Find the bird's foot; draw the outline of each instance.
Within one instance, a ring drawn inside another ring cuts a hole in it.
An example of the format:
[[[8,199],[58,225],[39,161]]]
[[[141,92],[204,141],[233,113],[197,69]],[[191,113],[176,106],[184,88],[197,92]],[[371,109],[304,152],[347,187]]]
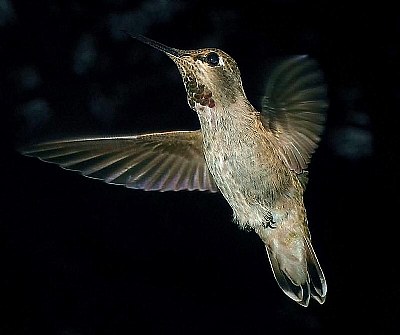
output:
[[[264,228],[268,228],[275,229],[277,226],[276,222],[273,219],[273,217],[271,213],[269,212],[265,217],[266,219],[264,223],[262,224]]]

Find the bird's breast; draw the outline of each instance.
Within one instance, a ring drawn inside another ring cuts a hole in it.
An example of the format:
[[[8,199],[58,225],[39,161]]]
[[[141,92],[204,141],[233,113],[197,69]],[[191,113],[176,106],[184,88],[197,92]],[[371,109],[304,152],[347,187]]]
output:
[[[214,120],[213,124],[209,123],[206,127],[202,126],[205,158],[209,169],[219,189],[233,209],[236,215],[241,212],[246,212],[247,217],[253,207],[262,207],[263,211],[271,208],[276,200],[290,188],[291,179],[290,172],[278,156],[271,142],[260,132],[255,123],[244,125],[240,122],[236,123],[231,119],[224,123],[220,120]]]

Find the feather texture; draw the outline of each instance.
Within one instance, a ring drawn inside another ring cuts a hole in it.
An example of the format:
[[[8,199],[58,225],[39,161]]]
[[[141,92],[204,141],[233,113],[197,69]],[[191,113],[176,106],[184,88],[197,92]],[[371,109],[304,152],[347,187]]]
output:
[[[123,185],[129,188],[148,190],[165,191],[194,190],[217,192],[218,190],[207,168],[203,153],[202,135],[200,131],[176,131],[132,136],[64,139],[36,144],[28,147],[22,148],[21,152],[26,155],[37,157],[44,161],[58,164],[65,169],[78,171],[86,176],[103,180],[108,183]]]
[[[265,127],[273,133],[277,141],[279,152],[290,168],[298,173],[306,169],[312,154],[318,145],[325,121],[325,111],[328,105],[326,88],[324,83],[322,74],[316,62],[306,56],[297,56],[288,59],[276,66],[269,77],[262,103],[261,119]]]

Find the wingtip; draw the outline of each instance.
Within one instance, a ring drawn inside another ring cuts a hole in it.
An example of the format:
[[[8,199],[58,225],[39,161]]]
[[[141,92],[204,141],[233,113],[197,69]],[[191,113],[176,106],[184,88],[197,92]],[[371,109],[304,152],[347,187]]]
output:
[[[21,154],[25,156],[27,156],[31,157],[33,152],[35,151],[34,149],[35,145],[30,144],[26,144],[24,145],[19,145],[15,147],[15,150]]]

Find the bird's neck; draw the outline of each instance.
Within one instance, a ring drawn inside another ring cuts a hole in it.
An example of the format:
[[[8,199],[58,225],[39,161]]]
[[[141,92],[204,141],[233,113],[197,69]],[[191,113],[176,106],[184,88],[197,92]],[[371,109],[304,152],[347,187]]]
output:
[[[238,99],[234,102],[229,104],[222,104],[219,100],[215,99],[215,105],[212,107],[196,104],[194,108],[198,115],[203,133],[235,132],[254,127],[255,122],[259,121],[259,114],[246,98],[242,99]]]

